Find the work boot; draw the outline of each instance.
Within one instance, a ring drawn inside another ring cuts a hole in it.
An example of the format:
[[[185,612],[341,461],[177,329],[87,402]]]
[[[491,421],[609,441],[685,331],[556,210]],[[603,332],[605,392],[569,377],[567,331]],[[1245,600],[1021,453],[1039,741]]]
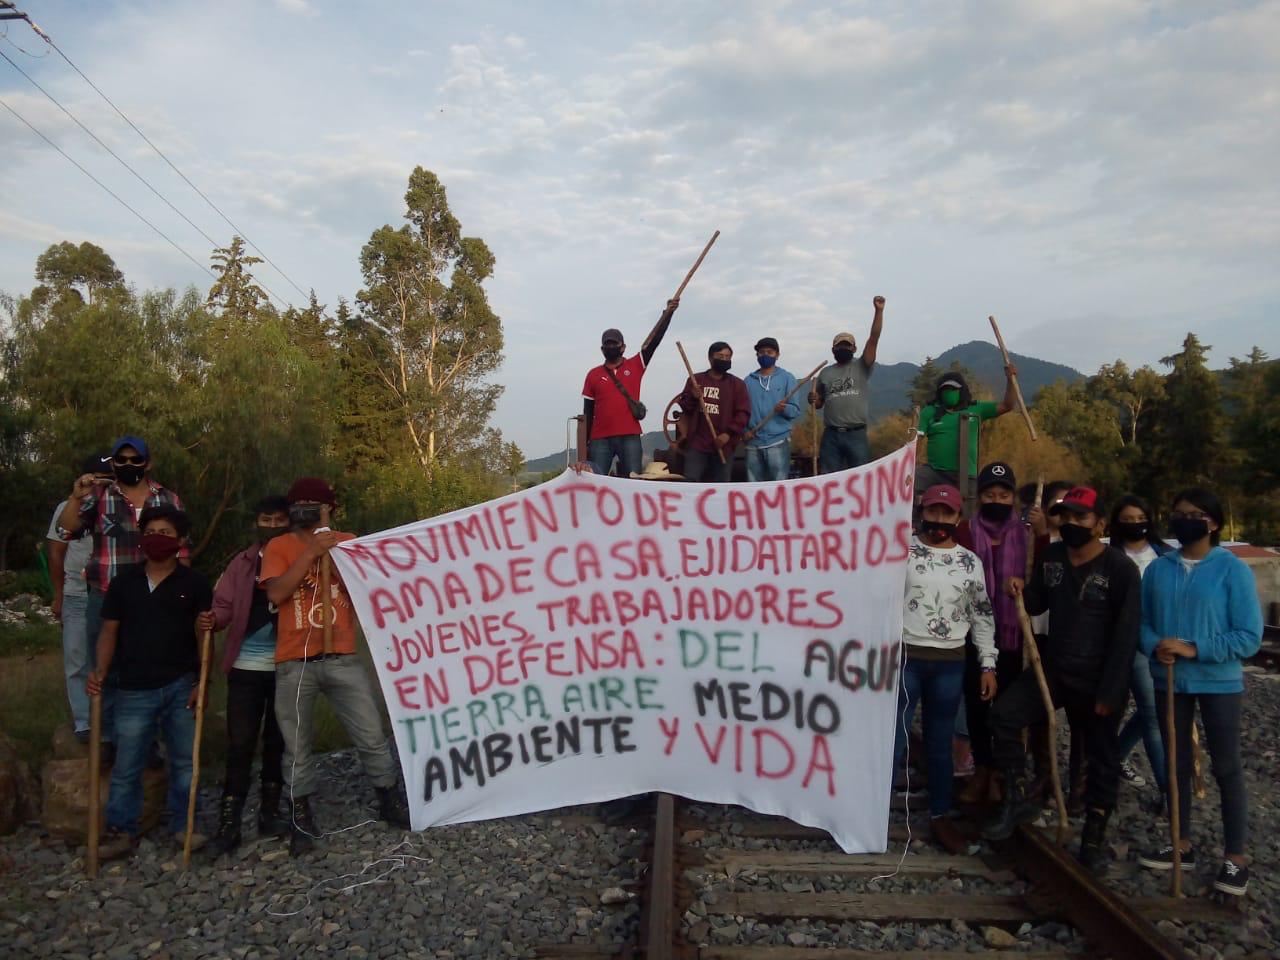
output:
[[[992,774],[991,768],[984,765],[978,765],[975,769],[973,774],[956,798],[958,803],[967,805],[982,804],[987,801],[987,795]]]
[[[407,802],[403,792],[396,786],[374,788],[378,798],[378,818],[394,827],[407,830],[411,828],[409,812]]]
[[[231,853],[240,846],[242,839],[241,822],[245,798],[231,794],[224,794],[221,801],[217,832],[210,842],[208,850],[209,855],[214,858]]]
[[[1099,874],[1105,872],[1106,860],[1105,834],[1111,811],[1103,808],[1089,807],[1082,830],[1079,857],[1081,864],[1092,873]]]
[[[308,796],[294,796],[291,806],[290,849],[290,857],[297,857],[310,852],[314,847],[314,842],[319,833],[312,816]]]
[[[952,855],[959,855],[965,853],[968,847],[968,843],[951,818],[945,815],[930,818],[930,825],[931,833],[935,842]]]
[[[989,840],[1004,840],[1009,838],[1020,824],[1031,822],[1039,816],[1041,809],[1039,804],[1026,798],[1026,780],[1025,771],[1014,768],[1007,771],[1004,778],[1003,797],[998,813],[984,824],[982,830],[983,837]]]
[[[290,829],[289,821],[280,813],[280,804],[283,784],[278,783],[262,783],[260,805],[258,813],[257,824],[258,835],[279,838],[289,835]]]

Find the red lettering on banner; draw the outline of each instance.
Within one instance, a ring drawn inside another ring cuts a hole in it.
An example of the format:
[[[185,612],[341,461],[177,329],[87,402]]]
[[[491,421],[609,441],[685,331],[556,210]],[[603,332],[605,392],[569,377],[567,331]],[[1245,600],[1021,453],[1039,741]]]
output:
[[[752,735],[755,740],[756,764],[755,769],[756,777],[764,779],[783,779],[793,771],[795,766],[795,757],[794,752],[787,740],[771,729],[767,728],[757,728],[752,731]],[[780,769],[770,770],[765,767],[765,751],[763,742],[766,737],[770,738],[783,749],[786,759],[785,766]]]
[[[694,727],[697,735],[702,744],[704,750],[712,763],[718,763],[720,754],[724,740],[727,734],[727,729],[725,725],[720,725],[715,743],[714,748],[709,744],[703,730],[702,724],[695,722]]]
[[[819,734],[814,736],[813,745],[808,767],[802,781],[802,786],[807,789],[814,775],[821,772],[827,774],[827,795],[834,797],[836,793],[834,778],[834,766],[832,762],[829,745],[825,736]]]
[[[658,716],[658,723],[664,737],[666,738],[664,746],[664,755],[669,756],[671,755],[679,730],[680,718],[676,715],[669,724],[665,717]]]

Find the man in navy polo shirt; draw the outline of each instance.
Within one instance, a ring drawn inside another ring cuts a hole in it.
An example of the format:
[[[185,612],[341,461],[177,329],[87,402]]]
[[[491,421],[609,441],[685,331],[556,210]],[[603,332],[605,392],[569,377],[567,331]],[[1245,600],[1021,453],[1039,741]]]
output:
[[[618,475],[625,477],[642,470],[641,424],[632,411],[633,404],[640,401],[641,381],[649,363],[665,335],[680,299],[668,300],[665,310],[643,343],[639,353],[625,359],[625,342],[621,332],[613,328],[603,331],[600,347],[605,363],[588,371],[583,390],[583,413],[578,432],[578,468],[589,466],[594,473],[607,476],[616,456],[618,463]]]

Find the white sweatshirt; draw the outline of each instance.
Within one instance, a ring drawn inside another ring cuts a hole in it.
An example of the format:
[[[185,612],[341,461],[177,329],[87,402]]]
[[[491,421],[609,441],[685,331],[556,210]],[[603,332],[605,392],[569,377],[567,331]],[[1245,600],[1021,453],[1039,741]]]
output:
[[[994,667],[997,657],[993,608],[986,590],[983,564],[973,552],[958,545],[945,549],[933,547],[913,536],[908,560],[904,602],[904,641],[910,645],[943,649],[962,648],[971,629],[982,667]]]

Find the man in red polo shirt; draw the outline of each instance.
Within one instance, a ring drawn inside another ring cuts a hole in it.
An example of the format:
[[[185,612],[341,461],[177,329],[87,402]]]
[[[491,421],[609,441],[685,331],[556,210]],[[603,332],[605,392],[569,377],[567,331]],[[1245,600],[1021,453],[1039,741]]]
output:
[[[583,390],[584,408],[578,431],[578,469],[588,466],[597,474],[607,475],[616,457],[618,461],[618,475],[625,477],[642,470],[641,424],[633,408],[639,403],[642,378],[651,359],[666,333],[680,299],[676,298],[668,301],[666,309],[644,341],[638,354],[625,359],[625,341],[620,331],[613,328],[603,331],[600,347],[605,363],[588,371]]]

